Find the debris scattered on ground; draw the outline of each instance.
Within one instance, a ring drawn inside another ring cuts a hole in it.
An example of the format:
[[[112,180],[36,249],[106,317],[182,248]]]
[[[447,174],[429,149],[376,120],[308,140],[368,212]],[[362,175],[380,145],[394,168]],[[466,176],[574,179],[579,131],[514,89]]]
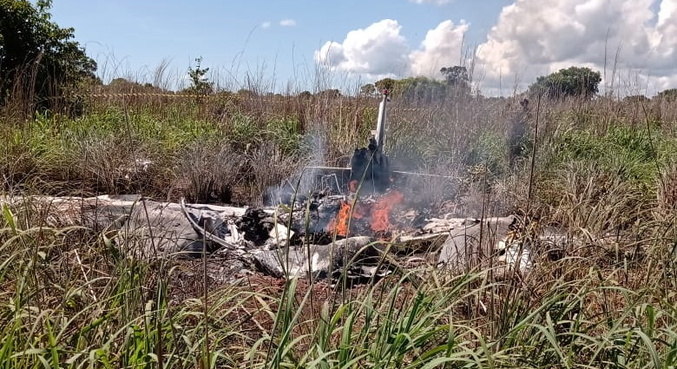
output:
[[[89,198],[29,197],[13,199],[12,203],[22,203],[49,212],[49,220],[55,225],[79,224],[107,233],[128,256],[136,258],[185,257],[193,258],[205,255],[234,265],[221,268],[236,273],[257,272],[276,277],[327,278],[334,279],[344,276],[356,281],[386,275],[400,267],[413,268],[422,264],[436,266],[440,270],[457,273],[479,268],[492,268],[497,276],[510,271],[528,273],[534,266],[534,246],[521,235],[518,218],[514,216],[480,219],[452,217],[448,215],[429,216],[430,208],[423,211],[408,207],[399,194],[388,190],[383,194],[355,198],[355,194],[344,196],[323,194],[306,197],[305,203],[264,208],[251,208],[152,201],[138,196],[102,196]],[[546,257],[553,258],[566,238],[552,229],[548,229],[537,240],[547,247]]]

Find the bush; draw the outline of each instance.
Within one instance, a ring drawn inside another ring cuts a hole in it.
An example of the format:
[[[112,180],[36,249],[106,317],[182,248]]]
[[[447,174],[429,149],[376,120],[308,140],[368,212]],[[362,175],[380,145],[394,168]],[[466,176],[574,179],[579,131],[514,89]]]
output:
[[[231,125],[231,131],[229,136],[236,148],[243,150],[249,145],[260,141],[262,132],[257,121],[253,117],[240,113],[236,113],[232,118],[230,123]]]
[[[301,147],[303,136],[301,132],[301,124],[298,119],[291,117],[281,118],[272,120],[268,122],[266,130],[270,140],[276,143],[284,153],[289,155],[298,154]]]
[[[152,176],[151,170],[155,167],[151,158],[139,141],[131,141],[123,137],[111,135],[105,136],[90,135],[85,139],[78,142],[73,154],[72,162],[76,164],[76,178],[81,178],[85,188],[94,189],[96,193],[114,194],[127,193],[140,193],[149,192]]]
[[[500,136],[495,134],[485,133],[477,137],[477,141],[470,145],[471,148],[464,160],[465,164],[470,167],[476,167],[480,166],[486,169],[491,177],[499,176],[507,172],[508,164],[507,166],[506,154],[508,151],[505,140]]]
[[[669,149],[670,142],[664,142],[657,136],[650,137],[645,130],[638,131],[630,127],[618,126],[610,129],[607,135],[601,136],[589,131],[568,131],[554,143],[552,167],[557,167],[558,163],[582,161],[598,163],[603,169],[615,173],[624,180],[648,183],[652,181],[656,173],[656,160],[659,160],[656,147],[660,147],[661,151]]]
[[[244,179],[240,171],[245,165],[244,158],[229,146],[218,142],[202,142],[196,141],[181,152],[178,159],[178,165],[175,170],[176,179],[173,187],[179,187],[177,195],[182,195],[192,202],[206,203],[215,202],[231,203],[234,187]]]

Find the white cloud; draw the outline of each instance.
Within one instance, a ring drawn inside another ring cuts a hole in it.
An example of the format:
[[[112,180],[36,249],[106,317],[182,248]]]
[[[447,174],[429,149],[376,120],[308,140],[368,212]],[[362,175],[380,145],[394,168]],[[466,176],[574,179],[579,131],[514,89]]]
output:
[[[478,45],[473,78],[484,92],[498,92],[501,84],[505,93],[515,87],[519,90],[534,82],[537,77],[574,65],[585,66],[604,72],[605,66],[607,77],[601,86],[612,86],[611,76],[616,65],[614,89],[623,93],[650,93],[677,85],[677,0],[516,0],[503,8],[496,23],[487,34],[486,41]],[[456,25],[448,19],[429,31],[417,49],[402,34],[402,27],[396,20],[384,19],[365,28],[349,31],[342,42],[332,41],[326,43],[314,53],[316,62],[325,67],[358,75],[371,79],[387,76],[399,77],[424,75],[437,78],[440,67],[461,64],[463,39],[470,26],[462,21]],[[429,2],[434,0],[411,0],[418,2]]]
[[[458,65],[461,55],[461,51],[464,34],[469,26],[464,22],[458,25],[449,20],[443,22],[428,32],[419,49],[412,50],[407,40],[401,33],[401,27],[396,20],[386,19],[375,23],[363,29],[349,31],[342,43],[333,41],[327,42],[315,53],[315,61],[322,65],[337,70],[366,76],[367,78],[396,77],[411,75],[422,75],[432,77],[440,77],[439,68],[446,66]]]
[[[279,22],[279,24],[280,26],[285,27],[291,27],[296,26],[297,22],[293,19],[284,19]]]
[[[463,45],[464,34],[469,28],[468,24],[462,21],[459,25],[455,26],[451,20],[446,20],[441,23],[435,28],[428,31],[420,49],[413,51],[410,55],[410,68],[413,75],[422,75],[432,77],[440,77],[439,70],[443,67],[453,66],[461,64],[461,56]]]
[[[342,43],[331,41],[325,43],[319,50],[315,51],[315,61],[321,65],[335,70],[371,76],[392,76],[406,74],[409,67],[408,55],[410,50],[405,38],[400,33],[401,27],[396,20],[387,19],[374,23],[363,29],[359,29],[348,32]]]
[[[409,1],[418,4],[422,4],[429,3],[437,5],[444,5],[449,3],[453,0],[411,0]]]
[[[267,21],[261,23],[261,28],[266,29],[267,29],[271,27],[271,22]]]
[[[532,82],[539,75],[546,74],[571,65],[584,65],[602,71],[606,63],[609,77],[618,51],[618,68],[638,71],[646,77],[650,72],[660,86],[677,77],[677,48],[674,41],[677,37],[677,0],[660,0],[659,12],[655,12],[652,7],[655,0],[518,0],[512,4],[503,8],[497,23],[488,34],[487,41],[478,47],[478,65],[484,70],[486,85],[496,87],[499,79],[510,80],[518,76],[522,81],[522,87]]]

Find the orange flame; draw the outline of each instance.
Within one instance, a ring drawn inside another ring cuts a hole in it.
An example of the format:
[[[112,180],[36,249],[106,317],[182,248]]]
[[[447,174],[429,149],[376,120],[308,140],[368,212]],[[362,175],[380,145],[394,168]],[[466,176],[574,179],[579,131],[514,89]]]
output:
[[[352,201],[345,201],[341,203],[341,207],[336,217],[329,223],[328,228],[329,230],[334,232],[338,235],[345,237],[349,234],[349,224],[351,219],[362,219],[365,215],[364,210],[360,204],[356,203],[353,211]]]
[[[373,232],[386,232],[390,230],[391,226],[389,217],[392,210],[396,205],[401,203],[404,199],[404,196],[401,192],[393,190],[377,200],[377,201],[372,208],[370,226]]]
[[[392,227],[390,220],[390,213],[396,205],[401,203],[404,199],[404,195],[398,191],[392,191],[380,197],[372,206],[357,202],[354,207],[352,201],[345,201],[341,203],[341,206],[335,218],[331,220],[327,227],[327,231],[334,232],[340,236],[346,237],[352,227],[349,227],[351,220],[368,220],[370,228],[373,232],[382,233],[390,231]]]

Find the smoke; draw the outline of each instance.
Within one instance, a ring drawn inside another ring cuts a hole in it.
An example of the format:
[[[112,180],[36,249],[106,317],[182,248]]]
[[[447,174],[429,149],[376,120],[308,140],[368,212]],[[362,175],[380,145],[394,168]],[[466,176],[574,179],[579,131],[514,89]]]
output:
[[[331,178],[321,178],[321,170],[316,167],[325,166],[325,158],[326,138],[319,132],[314,132],[305,136],[305,142],[304,146],[309,154],[306,164],[303,168],[289,178],[277,185],[269,187],[265,192],[263,196],[265,205],[292,204],[292,202],[301,202],[306,200],[309,194],[323,189],[327,186],[333,188],[337,186],[331,182]]]

